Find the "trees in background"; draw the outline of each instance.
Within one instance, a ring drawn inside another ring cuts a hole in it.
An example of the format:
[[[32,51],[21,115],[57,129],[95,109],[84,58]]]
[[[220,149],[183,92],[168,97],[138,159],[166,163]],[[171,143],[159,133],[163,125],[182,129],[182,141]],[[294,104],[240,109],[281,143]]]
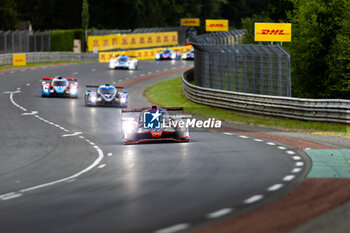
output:
[[[86,50],[85,46],[86,47],[88,43],[88,28],[90,15],[89,14],[89,5],[87,1],[88,0],[83,0],[82,7],[82,27],[84,31],[85,42],[84,45],[84,51]]]
[[[18,23],[17,16],[16,5],[14,1],[15,0],[1,0],[0,3],[0,30],[6,30],[13,29],[17,27],[17,21]]]
[[[292,24],[292,43],[287,43],[286,47],[291,55],[292,79],[292,88],[294,95],[300,97],[323,98],[350,98],[350,4],[348,0],[310,0],[306,1],[296,0],[292,0],[296,9],[287,16]]]
[[[199,18],[204,22],[205,19],[216,18],[220,18],[229,19],[231,25],[240,29],[240,19],[256,14],[266,10],[269,2],[274,0],[88,0],[89,4],[90,21],[89,26],[100,29],[131,29],[145,27],[165,27],[178,26],[180,18],[194,17]],[[34,29],[38,29],[42,30],[49,29],[63,29],[80,28],[81,24],[81,12],[83,0],[2,0],[0,6],[6,2],[17,2],[5,11],[19,16],[12,18],[16,21],[20,20],[31,21]],[[16,22],[8,27],[15,30]]]

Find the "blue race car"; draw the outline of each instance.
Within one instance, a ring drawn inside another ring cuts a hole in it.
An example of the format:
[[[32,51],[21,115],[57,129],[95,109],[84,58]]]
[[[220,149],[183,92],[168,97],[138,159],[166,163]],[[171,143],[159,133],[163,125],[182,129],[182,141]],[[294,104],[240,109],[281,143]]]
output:
[[[155,60],[179,60],[180,58],[180,54],[179,52],[175,52],[171,49],[165,49],[160,53],[156,53],[155,58]]]
[[[41,95],[42,97],[55,96],[59,96],[72,97],[77,98],[78,96],[78,83],[76,78],[65,78],[58,76],[53,78],[51,77],[44,77],[41,84],[42,88]]]
[[[109,84],[104,84],[106,85],[94,86],[88,85],[86,86],[85,97],[85,105],[88,106],[112,106],[127,107],[128,105],[128,94],[126,90],[123,90],[124,88],[123,87],[113,86]],[[118,89],[122,89],[123,91],[118,91]]]
[[[118,57],[115,57],[117,56],[111,58],[109,62],[109,69],[122,69],[137,70],[138,62],[138,60],[136,59],[132,59],[128,56],[126,55],[122,55]]]
[[[191,51],[185,52],[183,53],[182,58],[184,60],[194,60],[194,49],[189,50]]]

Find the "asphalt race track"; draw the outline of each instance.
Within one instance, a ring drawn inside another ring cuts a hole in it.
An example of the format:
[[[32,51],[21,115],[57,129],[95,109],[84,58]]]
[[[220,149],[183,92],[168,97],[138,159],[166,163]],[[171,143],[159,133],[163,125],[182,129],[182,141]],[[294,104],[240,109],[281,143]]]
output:
[[[226,216],[231,216],[257,207],[273,200],[290,190],[303,180],[307,162],[298,150],[279,144],[235,134],[209,130],[191,130],[191,143],[165,143],[134,145],[122,145],[120,134],[120,109],[107,107],[85,107],[83,98],[85,85],[114,84],[168,69],[190,66],[192,62],[179,61],[171,62],[140,61],[138,71],[116,70],[109,71],[106,64],[91,63],[39,68],[0,75],[0,146],[0,233],[59,233],[75,232],[94,233],[98,232],[109,233],[182,232],[203,225]],[[54,76],[59,75],[78,78],[80,90],[78,99],[60,98],[41,98],[40,79],[45,76]],[[138,106],[144,103],[131,96],[142,95],[139,88],[142,83],[128,89],[130,97],[129,105]]]

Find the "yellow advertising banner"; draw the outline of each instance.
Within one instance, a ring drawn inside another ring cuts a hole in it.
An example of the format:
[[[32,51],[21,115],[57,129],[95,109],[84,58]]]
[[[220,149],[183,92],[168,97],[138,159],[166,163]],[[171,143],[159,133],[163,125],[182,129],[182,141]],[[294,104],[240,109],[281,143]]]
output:
[[[152,49],[133,50],[127,51],[106,52],[100,52],[99,55],[99,62],[103,63],[105,62],[109,62],[110,59],[115,56],[117,57],[123,55],[127,55],[131,57],[132,58],[136,58],[139,60],[148,60],[155,59],[155,57],[156,53],[161,52],[166,48],[154,48]],[[191,49],[193,49],[193,46],[179,46],[175,47],[168,47],[176,52],[180,52],[180,54],[184,54],[182,53],[187,52]]]
[[[96,50],[101,51],[108,50],[118,48],[120,47],[120,38],[119,40],[120,34],[110,34],[112,35],[98,36],[88,36],[88,50],[90,51],[94,51],[94,49],[98,49]]]
[[[130,34],[116,34],[100,36],[88,36],[88,50],[93,51],[97,49],[99,51],[103,51],[115,49],[128,49],[143,48],[161,46],[173,46],[178,44],[178,34],[175,30],[175,32],[148,33]]]
[[[131,50],[133,51],[123,51],[107,52],[100,52],[99,55],[99,62],[103,63],[105,62],[109,62],[110,59],[114,57],[118,57],[122,55],[126,55],[131,57],[136,57],[136,50]]]
[[[180,23],[181,26],[194,26],[192,27],[200,26],[200,19],[198,18],[181,18]]]
[[[206,31],[228,31],[228,20],[206,20]]]
[[[291,42],[291,38],[292,30],[291,32],[292,27],[290,23],[255,23],[255,41],[266,41],[287,42]]]
[[[26,54],[14,54],[12,55],[13,61],[13,66],[25,66],[26,64]]]

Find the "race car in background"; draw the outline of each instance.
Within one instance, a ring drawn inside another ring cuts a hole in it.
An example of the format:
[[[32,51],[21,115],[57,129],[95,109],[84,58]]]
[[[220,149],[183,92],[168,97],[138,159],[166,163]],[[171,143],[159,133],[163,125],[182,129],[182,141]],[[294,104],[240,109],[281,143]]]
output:
[[[78,96],[78,83],[76,78],[64,78],[60,76],[55,76],[57,77],[44,77],[41,84],[42,88],[41,95],[42,97],[55,96],[59,96],[72,97],[77,98]]]
[[[190,140],[189,128],[185,126],[181,126],[178,123],[179,118],[176,117],[176,115],[169,115],[168,111],[182,111],[184,108],[158,108],[157,106],[153,106],[149,108],[122,109],[122,144],[135,144],[143,142],[158,142],[162,141],[171,142],[189,142]]]
[[[116,57],[116,56],[111,58],[109,62],[109,69],[122,69],[137,70],[138,62],[138,60],[134,58],[135,59],[131,59],[129,56],[125,55],[120,55],[122,56]]]
[[[86,86],[85,97],[85,105],[88,106],[112,106],[127,107],[128,105],[128,94],[126,90],[122,87],[117,86],[113,86],[109,84],[105,84],[105,85],[96,86],[88,85]],[[119,92],[118,89],[122,89]]]
[[[179,60],[180,58],[180,54],[179,52],[175,52],[171,49],[165,49],[160,53],[156,53],[155,58],[155,60]]]
[[[183,53],[182,58],[184,60],[194,60],[194,49],[189,50],[191,51],[185,52]]]

